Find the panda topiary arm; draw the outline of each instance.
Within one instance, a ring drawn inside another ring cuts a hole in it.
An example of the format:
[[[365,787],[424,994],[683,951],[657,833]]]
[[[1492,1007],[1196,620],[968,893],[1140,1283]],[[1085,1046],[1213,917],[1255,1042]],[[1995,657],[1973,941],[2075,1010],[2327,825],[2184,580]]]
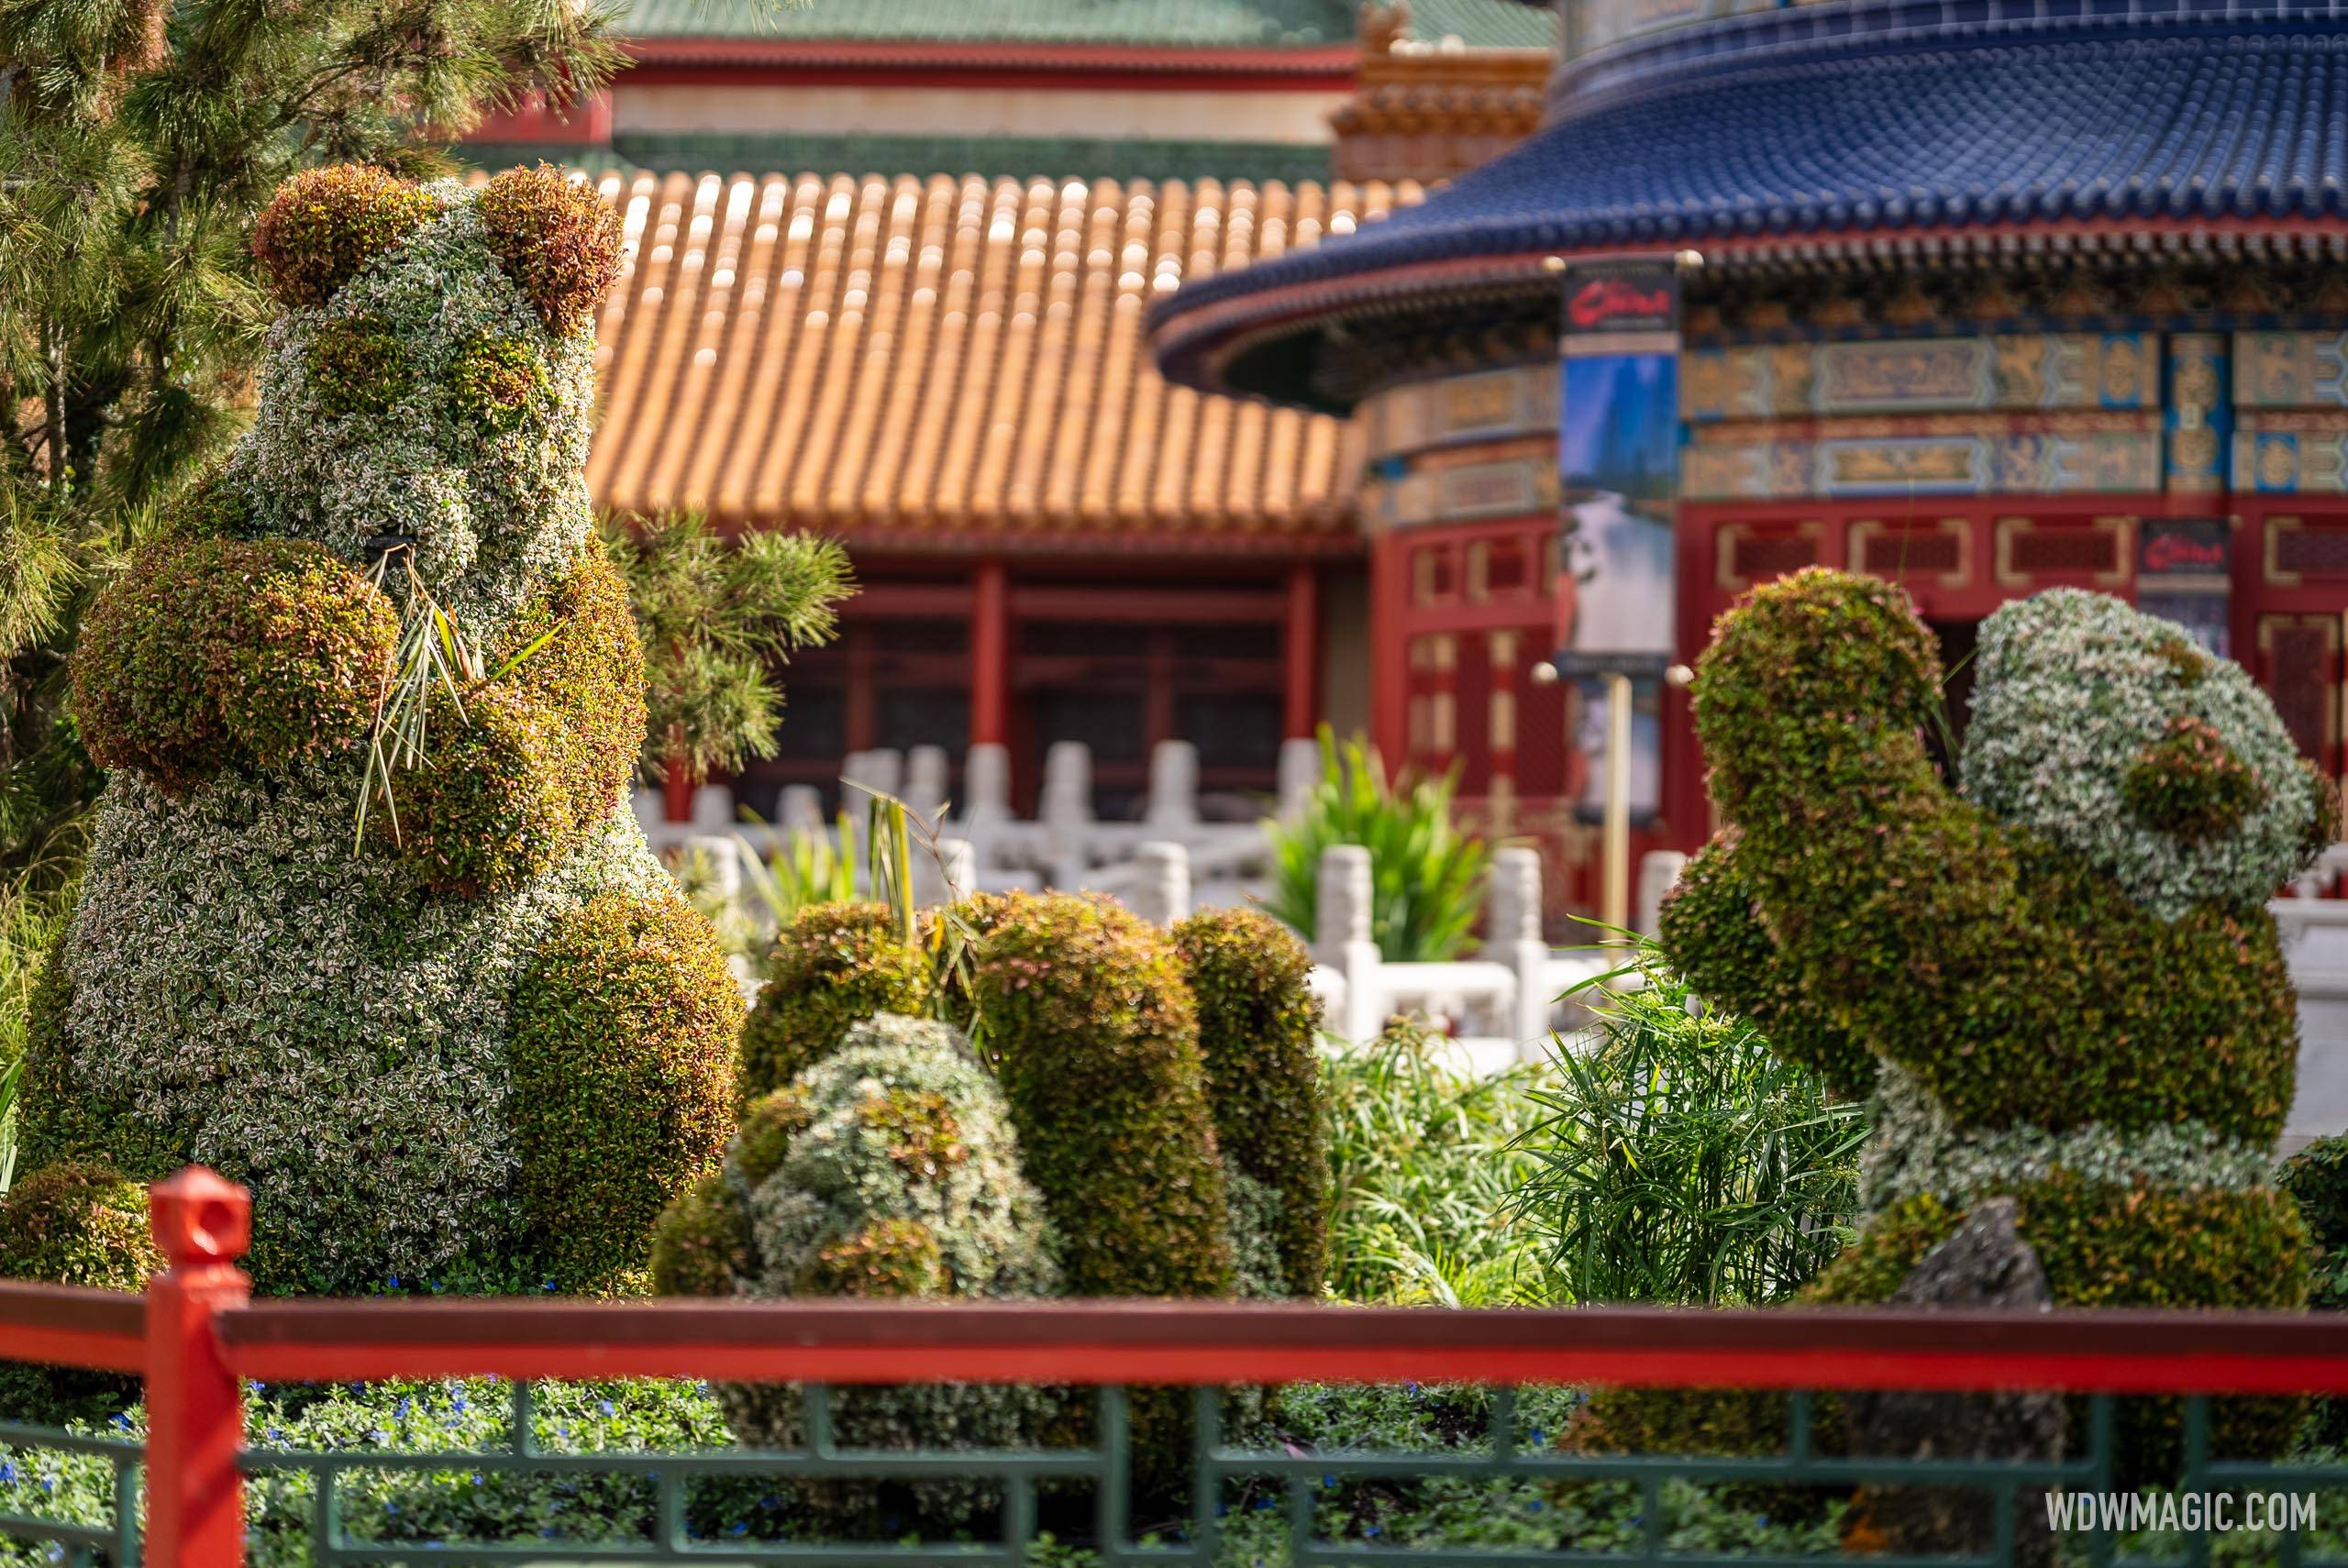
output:
[[[624,584],[597,541],[591,540],[566,574],[532,600],[505,630],[486,663],[500,674],[465,694],[462,715],[449,712],[428,726],[425,762],[396,776],[396,833],[386,814],[379,828],[433,890],[471,898],[509,891],[570,852],[619,808],[643,740],[642,656]]]
[[[1999,969],[2010,948],[2026,947],[2034,913],[2009,834],[1944,786],[1926,752],[1922,732],[1938,711],[1940,670],[1935,644],[1896,586],[1831,571],[1811,569],[1757,590],[1721,620],[1696,683],[1696,717],[1715,800],[1738,830],[1737,868],[1769,936],[1830,1023],[1865,1037],[1874,1033],[1867,1013],[1887,997],[1956,999],[1979,973]],[[1677,922],[1684,943],[1693,922]]]
[[[398,620],[390,600],[374,586],[316,544],[283,539],[241,539],[174,534],[143,548],[99,597],[85,623],[72,670],[77,719],[93,756],[104,766],[138,771],[170,796],[183,796],[227,768],[270,767],[348,748],[364,736],[392,670]]]

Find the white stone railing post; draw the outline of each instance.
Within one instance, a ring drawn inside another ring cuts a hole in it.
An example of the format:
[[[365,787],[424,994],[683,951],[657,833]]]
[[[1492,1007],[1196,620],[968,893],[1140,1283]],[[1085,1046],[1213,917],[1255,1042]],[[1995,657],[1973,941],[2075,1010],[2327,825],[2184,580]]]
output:
[[[783,787],[780,793],[775,828],[784,837],[823,835],[826,827],[820,790],[812,785],[795,784]]]
[[[1186,827],[1198,824],[1198,758],[1195,745],[1183,740],[1165,740],[1154,746],[1150,759],[1148,793],[1144,816],[1145,823],[1152,826]]]
[[[1279,817],[1284,821],[1293,821],[1302,812],[1304,803],[1321,778],[1322,767],[1318,742],[1311,738],[1291,737],[1282,741],[1278,754],[1276,792]]]
[[[925,823],[935,826],[947,800],[950,788],[950,760],[945,747],[933,745],[915,745],[906,755],[903,796],[909,808]]]
[[[1189,851],[1179,842],[1155,841],[1138,845],[1135,856],[1134,879],[1123,900],[1138,915],[1160,926],[1172,927],[1191,913],[1191,891]]]
[[[965,758],[964,796],[958,819],[967,830],[984,830],[1010,821],[1011,767],[1008,747],[992,742],[971,745]]]
[[[1373,886],[1369,851],[1361,845],[1334,845],[1324,849],[1316,871],[1316,926],[1313,946],[1315,959],[1344,976],[1346,987],[1339,1032],[1349,1043],[1361,1044],[1375,1039],[1384,1021],[1385,1000],[1379,949],[1371,938]]]
[[[1659,933],[1659,906],[1676,884],[1689,859],[1685,854],[1674,851],[1652,851],[1643,856],[1640,863],[1636,893],[1636,930],[1643,934],[1651,937]]]
[[[1089,746],[1080,741],[1055,742],[1047,748],[1038,814],[1047,836],[1047,860],[1053,886],[1072,889],[1081,885],[1090,867],[1086,839],[1093,819],[1091,799],[1091,759]]]
[[[1510,968],[1514,977],[1506,1029],[1523,1056],[1547,1038],[1550,1031],[1546,974],[1549,948],[1543,935],[1543,900],[1541,862],[1537,849],[1521,845],[1501,847],[1493,854],[1487,888],[1485,956]]]

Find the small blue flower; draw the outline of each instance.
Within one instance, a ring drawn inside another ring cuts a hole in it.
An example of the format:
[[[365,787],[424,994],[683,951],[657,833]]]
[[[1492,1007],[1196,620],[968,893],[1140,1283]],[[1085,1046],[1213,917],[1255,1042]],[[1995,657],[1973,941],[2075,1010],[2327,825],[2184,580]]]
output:
[[[384,1507],[385,1515],[394,1518],[399,1517],[401,1510],[399,1505],[394,1501],[386,1500]]]
[[[282,1429],[273,1425],[266,1430],[265,1437],[267,1441],[273,1442],[281,1441],[282,1438]]]
[[[609,1418],[615,1414],[615,1408],[613,1402],[608,1399],[600,1400],[598,1408],[601,1414]]]
[[[748,1522],[738,1521],[728,1528],[726,1534],[737,1536],[742,1536],[748,1534]]]
[[[471,1480],[472,1485],[478,1487],[484,1484],[482,1473],[476,1472],[471,1474]]]
[[[402,1286],[398,1275],[394,1275],[389,1278],[389,1285],[391,1289],[397,1290]]]
[[[1542,1428],[1534,1427],[1530,1430],[1530,1441],[1537,1447],[1545,1442],[1545,1433]]]
[[[1323,1478],[1322,1484],[1324,1488],[1334,1488],[1336,1484],[1336,1477],[1332,1474],[1327,1474]]]
[[[13,1482],[17,1478],[18,1473],[13,1463],[0,1461],[0,1483]]]
[[[1533,1513],[1538,1513],[1544,1511],[1545,1507],[1545,1503],[1538,1498],[1529,1500],[1527,1504],[1527,1511]]]
[[[405,1421],[409,1417],[411,1407],[410,1397],[404,1396],[396,1401],[394,1408],[394,1420],[399,1421]]]
[[[1378,1526],[1368,1526],[1365,1530],[1366,1537],[1372,1539],[1378,1538],[1382,1532]]]
[[[553,1293],[557,1287],[553,1278],[549,1277],[543,1281],[541,1287],[543,1293]]]
[[[390,1440],[390,1433],[381,1429],[371,1429],[369,1433],[370,1441],[379,1444],[387,1443]]]

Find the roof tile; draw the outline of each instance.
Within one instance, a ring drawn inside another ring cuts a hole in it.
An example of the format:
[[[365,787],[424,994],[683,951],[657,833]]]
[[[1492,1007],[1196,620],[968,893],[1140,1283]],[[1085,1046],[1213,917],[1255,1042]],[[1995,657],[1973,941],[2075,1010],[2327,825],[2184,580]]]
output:
[[[624,214],[628,256],[602,317],[599,362],[605,414],[588,467],[598,501],[626,510],[701,505],[725,521],[945,545],[975,534],[1155,540],[1191,536],[1333,541],[1350,535],[1354,461],[1338,421],[1168,388],[1146,356],[1146,307],[1187,277],[1227,270],[1314,241],[1416,193],[1379,185],[1048,181],[945,176],[736,178],[613,174],[600,187]]]

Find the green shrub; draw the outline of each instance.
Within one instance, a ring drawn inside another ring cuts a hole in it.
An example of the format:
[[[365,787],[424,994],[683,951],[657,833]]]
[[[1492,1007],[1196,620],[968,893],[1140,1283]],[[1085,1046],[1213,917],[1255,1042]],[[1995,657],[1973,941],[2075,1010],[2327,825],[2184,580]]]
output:
[[[2308,1305],[2312,1308],[2335,1310],[2348,1308],[2348,1135],[2315,1141],[2285,1162],[2277,1172],[2276,1187],[2296,1202],[2314,1250],[2309,1260],[2310,1286]]]
[[[28,1280],[127,1292],[144,1291],[150,1277],[164,1269],[165,1262],[151,1238],[146,1187],[101,1165],[59,1165],[46,1167],[16,1183],[0,1204],[0,1279]],[[138,1398],[137,1377],[72,1369],[0,1363],[0,1419],[54,1425],[72,1419],[103,1419]]]
[[[473,337],[462,348],[451,371],[450,387],[460,407],[492,430],[502,432],[516,426],[526,407],[546,388],[546,370],[535,347],[517,339],[483,335]]]
[[[1459,835],[1452,822],[1453,778],[1404,780],[1390,786],[1379,753],[1354,740],[1340,747],[1325,725],[1320,734],[1324,774],[1295,823],[1268,823],[1274,856],[1274,888],[1267,905],[1269,912],[1309,939],[1318,931],[1318,868],[1324,849],[1333,845],[1357,845],[1369,850],[1372,884],[1371,936],[1389,963],[1454,958],[1467,944],[1482,901],[1487,856],[1481,840]]]
[[[1931,637],[1894,586],[1811,570],[1756,591],[1722,623],[1697,684],[1696,713],[1717,798],[1740,835],[1708,847],[1701,859],[1728,858],[1775,941],[1776,987],[1808,990],[1817,1009],[1914,1075],[1961,1125],[2143,1128],[2195,1122],[2247,1143],[2271,1143],[2287,1108],[2296,1057],[2296,1014],[2272,920],[2236,892],[2255,874],[2261,894],[2289,869],[2307,801],[2287,739],[2267,787],[2288,794],[2289,812],[2197,847],[2137,826],[2119,801],[2137,747],[2165,734],[2169,713],[2188,709],[2221,724],[2237,756],[2265,758],[2280,723],[2239,668],[2219,661],[2187,685],[2161,655],[2174,631],[2151,617],[2057,593],[2006,606],[1986,624],[1961,799],[1940,783],[1919,734],[1937,703],[1939,669]],[[1755,967],[1749,929],[1667,915],[1665,945],[1700,991],[1734,990],[1733,969]],[[2098,817],[2073,848],[2053,837],[2058,800]],[[1976,800],[2005,801],[2013,823]],[[2095,747],[2063,728],[2094,730]]]
[[[527,1248],[560,1290],[592,1292],[642,1286],[653,1226],[666,1206],[711,1172],[731,1128],[735,1092],[730,1048],[741,1020],[741,1003],[712,932],[674,893],[647,900],[615,892],[597,895],[560,924],[531,957],[512,1001],[513,1120],[521,1165],[519,1189]]]
[[[1265,1217],[1276,1244],[1286,1295],[1318,1296],[1326,1268],[1326,1217],[1330,1200],[1325,1108],[1317,1050],[1323,1008],[1309,986],[1311,955],[1290,933],[1268,916],[1245,910],[1212,910],[1195,914],[1173,929],[1195,1004],[1200,1048],[1220,1148],[1227,1164],[1263,1186],[1275,1208]]]
[[[1817,1075],[1781,1060],[1752,1025],[1719,1010],[1694,1017],[1689,988],[1649,947],[1615,981],[1591,982],[1596,1018],[1589,1039],[1552,1043],[1553,1079],[1531,1093],[1546,1116],[1518,1142],[1537,1167],[1515,1198],[1516,1209],[1543,1238],[1558,1295],[1566,1300],[1716,1305],[1757,1304],[1780,1299],[1815,1275],[1849,1236],[1858,1208],[1858,1152],[1868,1125],[1857,1104],[1832,1101]]]
[[[1335,1298],[1360,1303],[1471,1307],[1545,1303],[1549,1277],[1535,1234],[1512,1209],[1516,1195],[1536,1166],[1521,1143],[1543,1116],[1532,1094],[1540,1070],[1523,1064],[1490,1077],[1456,1069],[1441,1060],[1445,1041],[1398,1017],[1373,1044],[1332,1055],[1324,1062],[1334,1204],[1329,1229],[1329,1290]]]
[[[224,767],[269,764],[339,750],[364,735],[389,669],[397,621],[388,598],[319,547],[300,541],[168,537],[144,548],[91,609],[72,668],[76,714],[93,756],[106,767],[135,768],[172,795],[185,794]]]
[[[1175,949],[1155,928],[1115,905],[1069,896],[1013,894],[974,899],[967,911],[978,936],[971,999],[986,1027],[986,1045],[1020,1132],[1027,1169],[1060,1232],[1062,1269],[1072,1295],[1215,1297],[1231,1289],[1233,1264],[1223,1187],[1191,998]]]
[[[888,908],[879,903],[816,905],[803,910],[781,930],[764,965],[764,988],[742,1031],[739,1047],[740,1077],[746,1097],[772,1093],[835,1050],[852,1025],[883,1012],[917,1015],[926,1012],[933,986],[928,960],[919,948],[900,940]]]

